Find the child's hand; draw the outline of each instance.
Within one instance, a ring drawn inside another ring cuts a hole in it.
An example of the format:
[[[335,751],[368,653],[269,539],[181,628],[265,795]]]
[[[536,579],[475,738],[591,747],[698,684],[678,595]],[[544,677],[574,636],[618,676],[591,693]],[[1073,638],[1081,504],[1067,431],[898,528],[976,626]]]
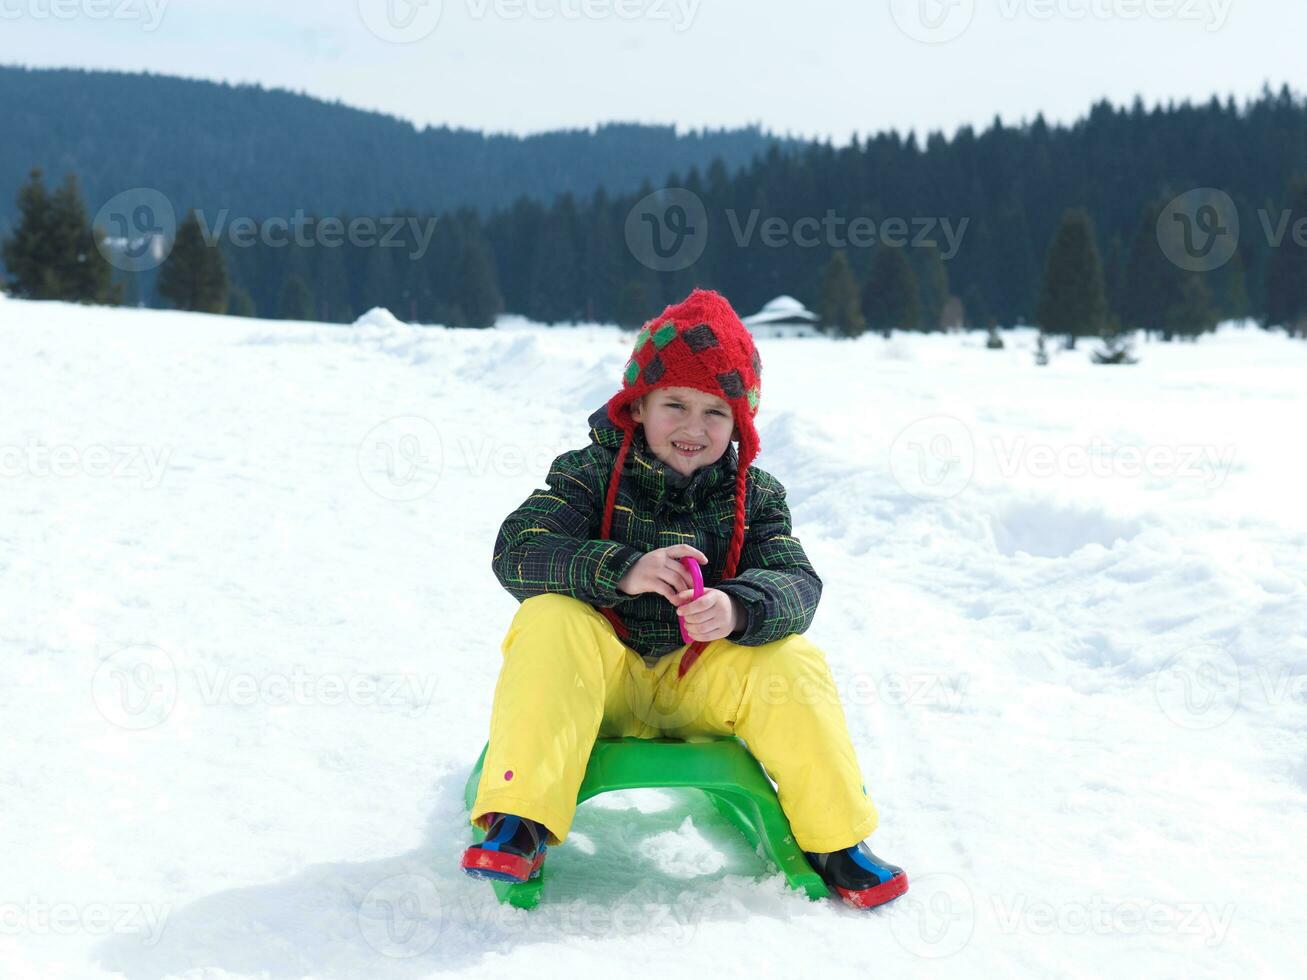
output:
[[[677,544],[649,552],[637,561],[617,584],[618,590],[629,595],[656,592],[674,603],[677,592],[684,589],[692,589],[693,582],[689,573],[681,563],[680,558],[685,556],[694,557],[702,565],[709,563],[705,554],[689,544]]]
[[[677,607],[677,613],[684,618],[687,633],[694,641],[707,641],[723,638],[745,625],[745,609],[732,596],[718,589],[706,589],[698,599],[693,599],[693,588],[679,592],[673,600]]]

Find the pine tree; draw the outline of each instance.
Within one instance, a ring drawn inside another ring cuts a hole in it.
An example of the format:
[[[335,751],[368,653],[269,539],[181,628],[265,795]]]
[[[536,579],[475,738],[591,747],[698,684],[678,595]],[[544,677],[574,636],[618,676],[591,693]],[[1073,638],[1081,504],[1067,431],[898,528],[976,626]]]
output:
[[[652,308],[648,290],[642,279],[632,279],[622,289],[619,296],[616,314],[617,323],[623,327],[632,328],[641,326],[651,316]]]
[[[967,286],[963,293],[962,298],[964,313],[964,325],[968,328],[993,328],[997,326],[997,322],[994,317],[990,315],[988,306],[983,293],[976,283],[972,283]]]
[[[1307,243],[1300,243],[1300,237],[1295,237],[1298,223],[1307,221],[1307,178],[1299,178],[1287,199],[1292,203],[1284,237],[1273,251],[1266,281],[1267,299],[1267,325],[1284,325],[1291,336],[1307,336]]]
[[[64,299],[85,303],[116,305],[122,301],[123,284],[113,282],[113,269],[105,259],[102,251],[105,235],[103,231],[93,228],[80,193],[76,176],[70,173],[51,199],[56,230],[55,241],[61,245],[59,257],[59,277],[63,282]]]
[[[1118,311],[1123,307],[1121,302],[1125,279],[1126,254],[1120,234],[1113,234],[1104,257],[1104,285],[1109,309]]]
[[[1067,209],[1049,248],[1037,317],[1043,331],[1067,336],[1067,349],[1074,349],[1077,338],[1103,336],[1107,325],[1107,304],[1104,289],[1102,266],[1094,239],[1092,221],[1083,209]]]
[[[497,316],[503,309],[503,303],[496,281],[492,258],[483,241],[477,236],[469,239],[465,242],[458,280],[458,305],[467,325],[480,328],[493,326]]]
[[[888,338],[892,329],[917,330],[922,316],[916,279],[902,248],[880,245],[873,250],[870,272],[862,293],[862,308],[868,328],[881,331]]]
[[[1179,300],[1168,308],[1162,325],[1165,339],[1170,340],[1172,336],[1193,339],[1215,327],[1220,317],[1214,303],[1212,293],[1199,273],[1189,273],[1183,278]]]
[[[822,273],[818,311],[823,329],[835,332],[844,337],[855,337],[864,332],[865,328],[857,282],[844,252],[836,251],[831,257]]]
[[[278,317],[282,319],[301,320],[315,320],[315,313],[313,297],[306,282],[302,276],[293,272],[285,279],[280,295],[278,307]]]
[[[33,169],[17,197],[19,219],[14,235],[4,242],[2,252],[9,275],[9,289],[14,295],[26,298],[112,304],[121,302],[124,286],[112,282],[112,269],[100,253],[103,232],[92,229],[73,174],[69,174],[62,186],[51,195],[45,189],[40,170]]]
[[[3,243],[3,258],[9,274],[8,290],[15,296],[34,299],[60,299],[61,287],[57,272],[59,250],[55,241],[53,207],[43,183],[41,170],[35,169],[30,172],[28,183],[18,191],[17,200],[19,218],[14,235]]]
[[[160,271],[157,288],[159,295],[170,301],[175,309],[220,314],[227,312],[229,284],[225,260],[218,245],[206,242],[195,213],[191,210],[179,226],[170,252]]]
[[[916,250],[919,291],[921,306],[921,326],[924,331],[933,332],[942,329],[944,308],[950,295],[948,273],[936,244],[931,244],[922,249]]]
[[[228,314],[237,317],[253,317],[257,316],[256,306],[249,292],[239,285],[234,285],[229,288],[228,299]]]

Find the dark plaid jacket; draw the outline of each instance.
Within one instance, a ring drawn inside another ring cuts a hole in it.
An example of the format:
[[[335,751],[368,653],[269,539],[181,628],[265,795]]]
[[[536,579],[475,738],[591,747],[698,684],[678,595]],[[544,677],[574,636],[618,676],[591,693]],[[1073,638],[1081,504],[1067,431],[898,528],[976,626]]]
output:
[[[589,417],[591,445],[556,457],[547,476],[548,489],[538,490],[504,520],[495,542],[492,567],[498,580],[519,602],[542,593],[563,593],[600,608],[613,607],[631,631],[627,643],[649,662],[683,646],[674,605],[657,593],[626,596],[616,584],[644,553],[681,542],[692,544],[711,560],[703,569],[705,587],[716,587],[742,602],[748,614],[745,627],[727,638],[742,645],[761,645],[809,628],[823,588],[798,539],[791,534],[791,519],[782,484],[765,471],[751,466],[747,483],[745,541],[736,577],[721,581],[732,526],[738,454],[733,443],[716,463],[697,469],[688,480],[670,469],[649,450],[642,428],[637,428],[620,483],[611,529],[612,540],[599,539],[608,481],[624,433],[610,422],[603,405]]]

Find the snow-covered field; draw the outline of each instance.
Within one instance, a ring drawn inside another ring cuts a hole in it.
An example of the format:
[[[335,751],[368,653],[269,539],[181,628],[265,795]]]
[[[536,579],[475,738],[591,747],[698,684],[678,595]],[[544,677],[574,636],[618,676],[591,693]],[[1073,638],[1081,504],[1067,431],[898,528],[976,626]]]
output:
[[[797,530],[826,586],[811,638],[827,653],[881,823],[871,846],[908,870],[913,886],[903,899],[870,915],[792,893],[699,794],[646,791],[604,796],[582,807],[567,845],[551,851],[546,901],[530,914],[503,906],[456,866],[469,835],[461,788],[485,739],[501,639],[517,604],[495,581],[488,562],[499,521],[539,485],[552,457],[586,442],[585,416],[614,391],[632,336],[601,326],[473,332],[408,327],[375,313],[353,328],[0,300],[0,976],[92,978],[539,976],[1300,976],[1307,957],[1302,876],[1307,854],[1307,464],[1303,464],[1307,345],[1232,324],[1194,345],[1143,344],[1136,367],[1092,367],[1086,347],[1035,367],[1030,331],[1010,332],[1006,351],[986,351],[982,335],[762,341],[761,465],[786,483]]]

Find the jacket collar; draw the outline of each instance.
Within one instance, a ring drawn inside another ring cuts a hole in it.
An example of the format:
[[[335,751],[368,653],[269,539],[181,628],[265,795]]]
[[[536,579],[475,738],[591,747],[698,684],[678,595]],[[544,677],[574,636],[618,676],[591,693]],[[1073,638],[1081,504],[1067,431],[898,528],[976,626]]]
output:
[[[689,511],[708,498],[721,492],[723,486],[733,493],[738,464],[738,452],[734,444],[730,444],[720,459],[695,471],[687,480],[654,455],[647,443],[641,426],[636,426],[624,473],[641,495],[651,500],[656,510],[664,506],[678,512]],[[620,448],[624,435],[623,430],[610,421],[605,403],[588,418],[591,441],[616,453]]]

